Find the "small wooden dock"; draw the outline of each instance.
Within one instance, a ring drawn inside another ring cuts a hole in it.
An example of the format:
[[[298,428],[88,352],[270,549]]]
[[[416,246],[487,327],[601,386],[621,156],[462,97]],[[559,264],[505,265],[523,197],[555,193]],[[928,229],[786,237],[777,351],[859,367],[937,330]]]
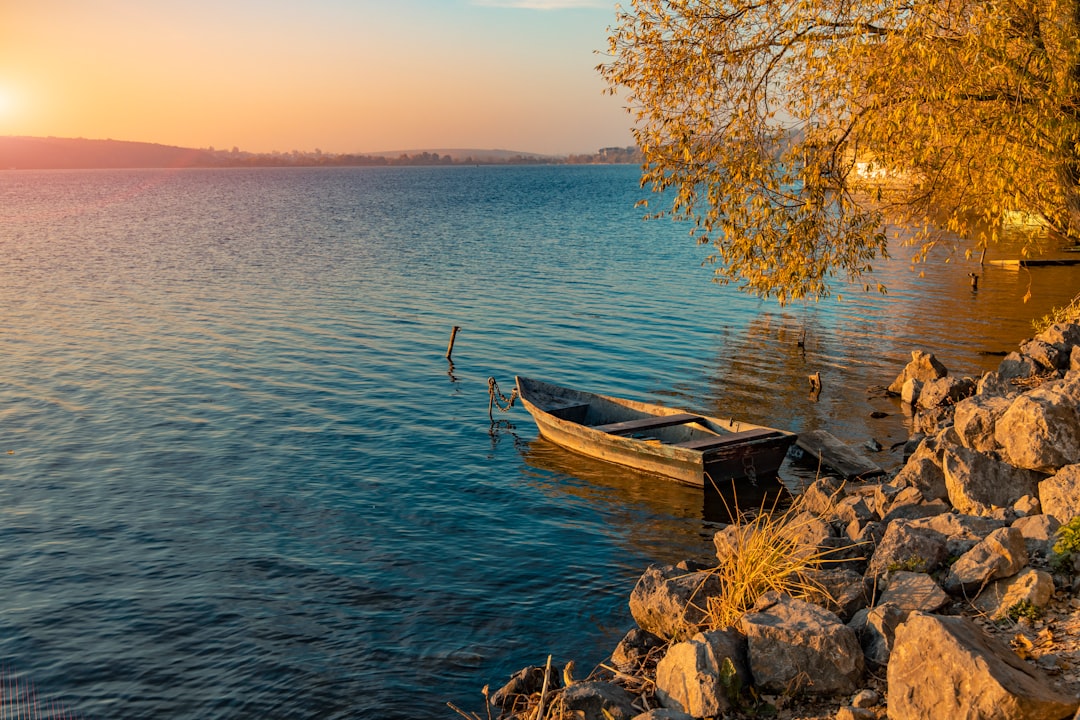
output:
[[[1022,259],[1000,260],[993,260],[989,261],[990,265],[1012,269],[1047,266],[1073,266],[1080,265],[1080,258],[1066,258],[1064,259]]]

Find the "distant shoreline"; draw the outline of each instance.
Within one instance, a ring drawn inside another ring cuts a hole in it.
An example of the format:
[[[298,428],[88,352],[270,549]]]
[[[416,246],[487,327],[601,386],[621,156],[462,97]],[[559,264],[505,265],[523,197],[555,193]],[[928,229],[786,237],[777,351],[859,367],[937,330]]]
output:
[[[297,151],[266,153],[253,153],[234,148],[228,150],[187,148],[140,142],[43,137],[8,136],[0,138],[0,170],[84,169],[224,168],[233,167],[357,167],[380,166],[625,164],[641,164],[642,158],[637,148],[604,148],[587,155],[551,156],[495,150],[415,151],[397,154],[341,154]]]

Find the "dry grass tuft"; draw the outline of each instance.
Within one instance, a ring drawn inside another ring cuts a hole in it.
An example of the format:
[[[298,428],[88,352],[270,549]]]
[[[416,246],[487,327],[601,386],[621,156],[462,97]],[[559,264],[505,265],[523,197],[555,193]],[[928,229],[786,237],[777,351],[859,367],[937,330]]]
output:
[[[748,518],[743,517],[725,530],[730,544],[729,550],[712,572],[720,582],[720,592],[705,599],[706,618],[701,629],[716,630],[735,625],[754,605],[761,596],[770,591],[777,591],[796,598],[819,601],[830,596],[826,588],[812,578],[810,571],[829,561],[830,549],[822,550],[806,541],[804,531],[812,520],[802,515],[801,503],[797,500],[781,513],[775,506],[763,508]]]

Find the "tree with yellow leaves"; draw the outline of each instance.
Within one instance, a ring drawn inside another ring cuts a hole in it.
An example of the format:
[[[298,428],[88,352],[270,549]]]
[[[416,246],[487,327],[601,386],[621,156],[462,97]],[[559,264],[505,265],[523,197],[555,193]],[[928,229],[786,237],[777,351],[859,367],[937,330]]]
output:
[[[644,155],[642,182],[671,202],[655,214],[693,221],[696,240],[713,245],[717,280],[778,301],[828,296],[834,279],[859,280],[887,250],[884,219],[913,227],[914,258],[923,260],[944,229],[969,242],[967,252],[995,239],[998,224],[1009,211],[1037,215],[1062,234],[1080,236],[1080,0],[631,0],[631,9],[620,8],[610,35],[610,60],[598,67],[613,91],[622,93],[636,117],[635,138]]]

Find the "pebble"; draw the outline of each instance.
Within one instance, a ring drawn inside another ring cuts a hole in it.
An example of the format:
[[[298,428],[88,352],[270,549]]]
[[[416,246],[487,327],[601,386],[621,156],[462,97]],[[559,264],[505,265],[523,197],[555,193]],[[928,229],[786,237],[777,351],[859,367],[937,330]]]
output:
[[[851,705],[856,708],[870,708],[880,704],[880,697],[878,693],[872,690],[866,689],[861,691],[851,700]]]

